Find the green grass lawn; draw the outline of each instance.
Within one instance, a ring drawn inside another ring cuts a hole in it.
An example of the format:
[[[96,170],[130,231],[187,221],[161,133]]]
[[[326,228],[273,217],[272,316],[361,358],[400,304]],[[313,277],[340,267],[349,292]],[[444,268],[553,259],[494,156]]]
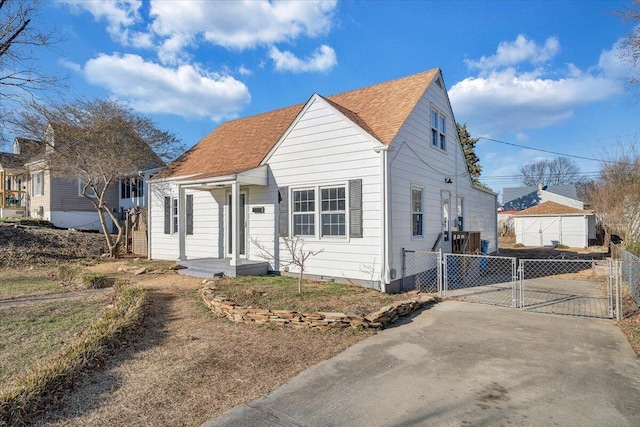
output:
[[[105,305],[104,301],[93,301],[61,300],[61,301],[42,303],[28,303],[4,307],[0,307],[0,370],[0,385],[12,376],[22,372],[37,363],[57,353],[65,345],[75,339],[82,330],[88,327],[101,316]]]
[[[226,297],[243,306],[288,310],[294,310],[302,312],[337,311],[362,315],[368,314],[395,301],[406,299],[404,295],[391,295],[357,285],[353,285],[330,282],[324,282],[304,281],[301,294],[298,290],[296,278],[283,276],[241,276],[236,278],[228,278],[218,279],[214,282],[216,287],[215,293]]]
[[[19,277],[0,278],[0,300],[5,299],[9,299],[40,295],[59,293],[68,291],[54,278],[33,276]]]

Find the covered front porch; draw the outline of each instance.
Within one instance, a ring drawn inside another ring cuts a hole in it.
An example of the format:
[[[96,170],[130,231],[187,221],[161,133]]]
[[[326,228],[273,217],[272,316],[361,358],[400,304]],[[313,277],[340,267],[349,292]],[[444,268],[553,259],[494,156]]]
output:
[[[22,217],[27,216],[25,201],[26,192],[23,187],[25,179],[23,170],[19,170],[3,169],[1,164],[0,167],[0,218]]]
[[[178,214],[184,226],[177,227],[179,247],[178,264],[186,268],[178,271],[183,274],[206,278],[224,275],[230,277],[267,274],[270,268],[269,262],[262,258],[256,258],[256,254],[250,251],[251,239],[249,233],[249,222],[252,212],[249,198],[250,194],[263,193],[267,183],[267,166],[257,168],[232,175],[178,182]],[[255,212],[265,212],[264,204],[260,203],[261,207],[257,209],[253,205]],[[264,220],[264,215],[259,218]]]

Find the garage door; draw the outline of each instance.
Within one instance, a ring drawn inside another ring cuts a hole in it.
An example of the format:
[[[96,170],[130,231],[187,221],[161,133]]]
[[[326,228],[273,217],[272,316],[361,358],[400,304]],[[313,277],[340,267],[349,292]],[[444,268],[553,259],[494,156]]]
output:
[[[526,246],[543,246],[552,245],[560,241],[560,223],[558,217],[530,217],[528,218],[522,218],[522,223],[523,231],[522,235],[523,239],[522,243]]]
[[[560,243],[560,222],[558,217],[546,217],[544,218],[540,218],[540,222],[542,241],[542,246],[548,246],[552,245],[554,246]]]

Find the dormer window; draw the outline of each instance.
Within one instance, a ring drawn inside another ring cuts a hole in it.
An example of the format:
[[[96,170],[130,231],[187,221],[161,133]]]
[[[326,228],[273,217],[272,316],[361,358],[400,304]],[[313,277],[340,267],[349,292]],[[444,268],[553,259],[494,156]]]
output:
[[[431,113],[431,142],[432,146],[441,150],[446,151],[446,118],[438,111],[432,108]]]

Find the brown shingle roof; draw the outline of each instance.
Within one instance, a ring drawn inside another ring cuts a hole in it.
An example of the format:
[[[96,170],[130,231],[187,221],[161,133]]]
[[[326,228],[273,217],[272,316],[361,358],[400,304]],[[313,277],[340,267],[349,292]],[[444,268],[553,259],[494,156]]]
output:
[[[201,178],[228,175],[258,167],[262,161],[301,111],[305,104],[299,104],[289,107],[224,123],[186,152],[157,175],[155,179],[183,176],[191,176]],[[425,72],[324,98],[343,114],[367,132],[384,144],[390,144],[399,129],[440,70],[436,68]]]
[[[553,202],[552,201],[548,201],[540,204],[527,209],[521,211],[514,214],[514,216],[519,215],[525,216],[528,215],[552,215],[575,214],[591,214],[592,212],[587,211]]]

